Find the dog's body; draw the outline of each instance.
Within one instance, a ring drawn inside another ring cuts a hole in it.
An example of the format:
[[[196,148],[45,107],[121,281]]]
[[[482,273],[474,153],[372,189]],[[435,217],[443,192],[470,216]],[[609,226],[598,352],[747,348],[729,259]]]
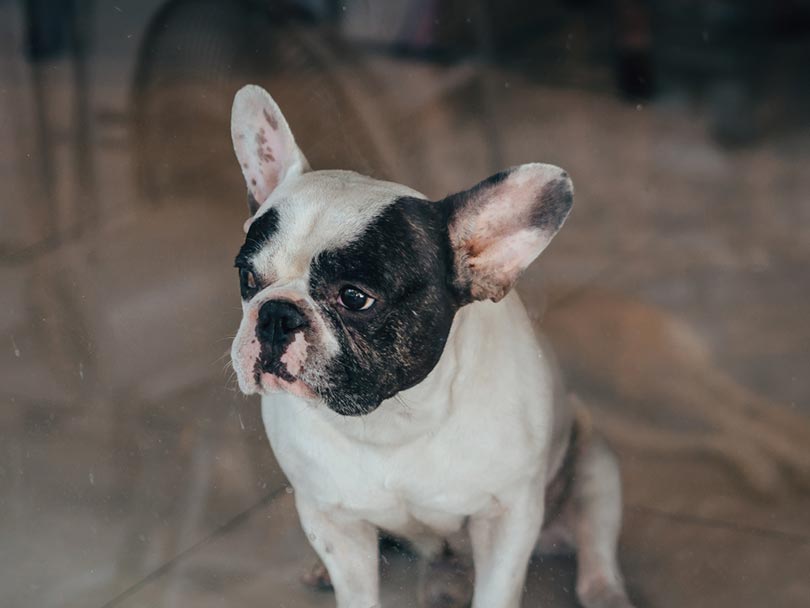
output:
[[[232,122],[234,145],[247,182],[252,216],[246,225],[247,239],[237,259],[242,287],[244,317],[231,354],[243,392],[263,394],[262,414],[274,453],[295,490],[297,508],[307,536],[327,568],[340,608],[379,606],[377,529],[402,537],[430,559],[441,558],[446,537],[466,527],[470,535],[475,565],[474,607],[513,608],[519,604],[527,562],[538,545],[576,548],[579,556],[578,596],[588,608],[629,606],[614,556],[621,515],[618,469],[609,449],[576,416],[565,394],[550,351],[542,346],[517,295],[510,290],[520,273],[547,245],[571,209],[572,189],[566,173],[549,165],[524,165],[495,176],[468,191],[433,204],[409,188],[341,171],[310,171],[278,107],[262,89],[246,86],[235,98]],[[465,599],[431,591],[422,596],[427,605],[463,605]]]
[[[430,529],[444,535],[457,531],[470,514],[499,510],[499,496],[512,494],[530,484],[539,500],[542,496],[542,482],[553,477],[562,460],[571,424],[570,408],[565,406],[548,359],[531,336],[531,327],[518,297],[511,293],[501,304],[477,303],[459,311],[441,360],[424,381],[362,417],[344,417],[325,408],[299,407],[292,395],[274,395],[263,398],[263,417],[275,454],[299,495],[311,496],[322,505],[359,514],[378,527],[407,538]],[[480,354],[484,348],[513,351],[517,364],[493,362]]]

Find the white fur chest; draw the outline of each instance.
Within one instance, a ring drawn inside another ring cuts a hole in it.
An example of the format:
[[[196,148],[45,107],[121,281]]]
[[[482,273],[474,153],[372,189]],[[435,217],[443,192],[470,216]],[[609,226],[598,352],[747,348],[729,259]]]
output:
[[[498,507],[498,496],[526,483],[541,483],[549,447],[554,396],[554,380],[535,341],[518,299],[514,298],[517,308],[485,304],[472,307],[478,313],[465,321],[464,332],[454,331],[442,362],[422,384],[381,405],[377,411],[360,418],[344,418],[284,393],[263,398],[263,420],[276,457],[296,491],[329,509],[341,509],[388,530],[406,535],[416,523],[446,534],[458,528],[466,516]],[[483,345],[505,355],[495,360],[481,355]],[[512,314],[485,314],[511,310]]]
[[[398,447],[381,446],[349,440],[323,422],[317,412],[303,410],[307,405],[278,402],[263,405],[263,416],[276,457],[296,490],[315,500],[325,508],[348,511],[392,532],[403,532],[416,521],[435,530],[450,532],[456,529],[466,516],[497,505],[497,494],[537,474],[543,461],[539,441],[535,441],[516,425],[509,429],[500,428],[496,434],[482,438],[477,429],[451,421],[439,431]],[[297,409],[296,416],[281,410],[291,406]]]

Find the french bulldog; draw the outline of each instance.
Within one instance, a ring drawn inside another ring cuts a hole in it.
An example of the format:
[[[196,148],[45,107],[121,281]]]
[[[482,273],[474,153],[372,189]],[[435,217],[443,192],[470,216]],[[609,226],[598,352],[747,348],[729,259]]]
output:
[[[528,563],[534,552],[569,550],[578,554],[577,597],[586,608],[630,608],[615,554],[622,510],[619,468],[613,453],[591,426],[586,412],[566,394],[551,351],[534,328],[513,286],[523,271],[545,249],[568,217],[573,201],[572,181],[562,169],[548,164],[524,164],[493,175],[469,189],[436,202],[407,187],[347,171],[311,169],[277,104],[264,89],[248,84],[235,95],[231,120],[233,146],[247,185],[250,217],[245,224],[246,239],[236,258],[244,314],[230,353],[241,392],[261,395],[263,423],[278,462],[293,487],[300,523],[325,568],[339,608],[379,607],[378,532],[407,540],[426,560],[421,601],[426,606],[464,606],[471,600],[473,608],[516,608],[520,602]],[[468,534],[474,568],[467,590],[442,590],[440,574],[456,558],[445,539],[459,533]]]

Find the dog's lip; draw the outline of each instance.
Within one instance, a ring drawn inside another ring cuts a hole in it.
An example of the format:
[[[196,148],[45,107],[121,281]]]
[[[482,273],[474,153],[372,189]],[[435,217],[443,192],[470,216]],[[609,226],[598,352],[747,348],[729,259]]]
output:
[[[254,373],[258,384],[262,374],[268,374],[271,376],[287,382],[293,382],[298,379],[288,371],[287,366],[278,359],[274,359],[266,360],[260,355],[256,362]]]
[[[316,399],[317,395],[310,385],[300,378],[291,376],[291,381],[275,373],[266,371],[256,372],[255,381],[260,393],[265,394],[271,394],[282,391],[290,393],[294,395],[308,399]]]

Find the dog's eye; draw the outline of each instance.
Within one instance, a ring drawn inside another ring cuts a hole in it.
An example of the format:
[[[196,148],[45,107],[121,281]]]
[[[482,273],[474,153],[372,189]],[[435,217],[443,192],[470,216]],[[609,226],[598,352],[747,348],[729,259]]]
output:
[[[256,289],[257,285],[255,274],[251,271],[242,267],[240,270],[240,278],[242,283],[249,289]]]
[[[376,300],[359,289],[351,285],[347,285],[342,288],[339,294],[339,303],[345,308],[352,311],[360,311],[369,309],[374,304]]]
[[[258,289],[258,282],[255,275],[251,270],[244,268],[239,268],[240,284],[243,297],[246,299],[252,296]]]

